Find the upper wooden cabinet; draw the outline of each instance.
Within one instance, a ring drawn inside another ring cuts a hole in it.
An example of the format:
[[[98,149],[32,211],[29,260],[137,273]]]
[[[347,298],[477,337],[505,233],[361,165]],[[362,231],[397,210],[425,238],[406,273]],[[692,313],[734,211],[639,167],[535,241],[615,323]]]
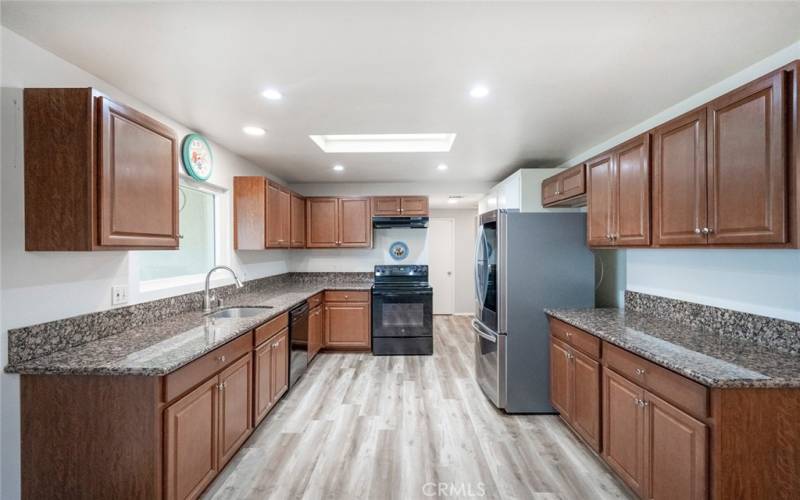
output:
[[[266,179],[262,177],[251,176],[249,177],[234,177],[233,200],[233,214],[234,250],[255,250],[265,248],[266,214]]]
[[[266,189],[266,240],[265,244],[266,248],[288,248],[290,245],[290,228],[291,224],[290,215],[291,206],[290,193],[288,189],[274,182],[268,181]]]
[[[370,214],[370,199],[365,197],[353,197],[349,198],[306,198],[306,247],[313,248],[362,247],[370,247],[372,243],[372,228]]]
[[[587,174],[589,187],[588,206],[588,242],[590,246],[647,246],[650,242],[649,134],[643,134],[615,148],[611,152],[599,156],[587,163]]]
[[[427,216],[429,213],[428,198],[423,196],[379,196],[372,198],[372,214],[378,216]]]
[[[306,223],[306,203],[305,198],[295,193],[291,193],[290,220],[290,246],[293,248],[304,248],[306,243],[306,231],[305,227]]]
[[[542,181],[542,205],[545,207],[574,207],[586,205],[586,169],[585,165],[578,165]]]
[[[79,251],[105,249],[174,249],[178,247],[178,139],[171,129],[146,115],[112,100],[90,88],[67,89],[24,89],[25,183],[25,217],[26,251]]]

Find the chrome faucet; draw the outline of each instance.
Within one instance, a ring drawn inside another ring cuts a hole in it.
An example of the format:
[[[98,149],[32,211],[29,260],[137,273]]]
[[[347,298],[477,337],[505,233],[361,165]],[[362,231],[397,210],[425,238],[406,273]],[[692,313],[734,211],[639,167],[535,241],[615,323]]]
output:
[[[203,304],[203,313],[210,313],[212,310],[211,305],[212,301],[216,300],[216,295],[212,298],[209,291],[210,283],[210,278],[213,272],[219,269],[224,269],[229,271],[234,277],[236,287],[241,288],[244,286],[241,282],[233,269],[227,266],[214,266],[207,274],[205,281],[205,286]]]

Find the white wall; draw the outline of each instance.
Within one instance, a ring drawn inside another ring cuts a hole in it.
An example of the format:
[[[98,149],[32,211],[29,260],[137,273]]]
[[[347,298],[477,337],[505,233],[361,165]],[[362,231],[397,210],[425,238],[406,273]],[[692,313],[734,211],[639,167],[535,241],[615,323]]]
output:
[[[474,253],[476,233],[476,209],[457,210],[449,209],[433,209],[430,214],[430,218],[452,218],[455,222],[455,237],[454,246],[455,250],[454,275],[455,287],[454,310],[455,314],[471,314],[475,311],[474,280]]]
[[[626,267],[623,273],[626,289],[795,321],[800,321],[800,250],[748,250],[726,249],[715,250],[703,249],[644,249],[626,251],[623,257]],[[577,164],[622,142],[790,62],[800,58],[800,41],[748,68],[688,98],[624,132],[601,143],[562,164],[565,168]]]
[[[203,285],[194,284],[154,293],[138,293],[138,272],[135,252],[24,252],[22,106],[21,89],[25,87],[93,87],[170,125],[183,137],[189,130],[115,88],[2,27],[2,195],[2,222],[0,290],[2,294],[0,321],[2,340],[0,365],[7,364],[7,329],[111,308],[111,285],[129,284],[130,303],[197,290]],[[262,169],[212,142],[216,168],[208,183],[218,188],[222,198],[219,229],[223,234],[222,256],[248,280],[288,271],[288,252],[282,251],[233,253],[229,193],[234,175],[266,175]],[[17,376],[3,374],[0,379],[2,453],[0,459],[2,483],[1,499],[19,498],[19,385]],[[217,283],[228,282],[225,277]]]

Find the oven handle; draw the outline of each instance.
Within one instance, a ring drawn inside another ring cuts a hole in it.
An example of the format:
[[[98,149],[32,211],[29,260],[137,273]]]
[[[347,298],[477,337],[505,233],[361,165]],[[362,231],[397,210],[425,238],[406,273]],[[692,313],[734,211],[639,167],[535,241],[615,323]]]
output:
[[[490,334],[485,332],[478,321],[473,319],[471,323],[473,330],[482,338],[488,341],[493,343],[497,343],[497,338]]]

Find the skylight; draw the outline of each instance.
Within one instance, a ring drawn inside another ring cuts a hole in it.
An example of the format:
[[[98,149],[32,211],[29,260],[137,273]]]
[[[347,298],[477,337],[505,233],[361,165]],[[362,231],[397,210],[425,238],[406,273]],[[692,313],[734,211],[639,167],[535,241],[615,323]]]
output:
[[[402,152],[449,152],[456,137],[456,133],[412,133],[410,134],[355,134],[333,135],[308,135],[325,153],[379,153]]]

